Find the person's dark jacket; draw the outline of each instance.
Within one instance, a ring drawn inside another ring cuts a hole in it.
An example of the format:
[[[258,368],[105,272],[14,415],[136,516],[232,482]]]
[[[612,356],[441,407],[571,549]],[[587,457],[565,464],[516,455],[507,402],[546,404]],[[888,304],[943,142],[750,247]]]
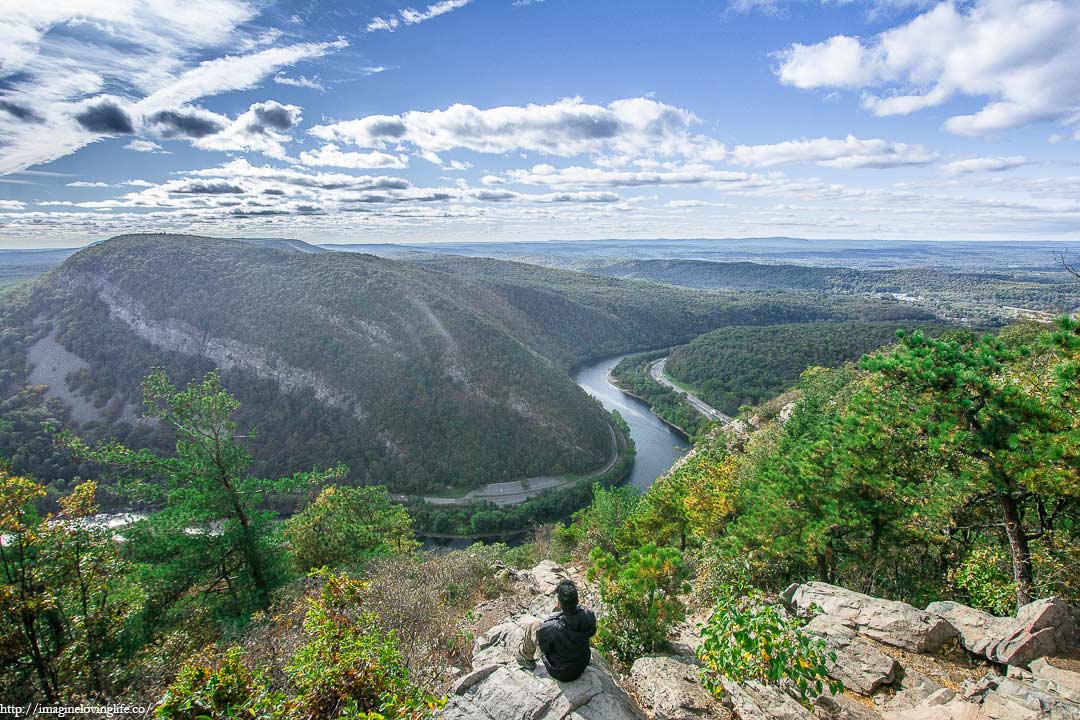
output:
[[[579,678],[589,664],[591,654],[589,639],[596,633],[596,620],[593,612],[579,607],[573,614],[566,614],[560,611],[548,616],[537,631],[537,643],[542,653],[544,663],[550,675],[557,680],[570,682]]]

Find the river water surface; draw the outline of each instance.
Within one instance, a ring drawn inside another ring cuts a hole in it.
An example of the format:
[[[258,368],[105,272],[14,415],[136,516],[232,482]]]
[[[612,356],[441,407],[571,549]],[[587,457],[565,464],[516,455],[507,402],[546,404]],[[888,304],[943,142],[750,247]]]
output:
[[[662,421],[652,412],[647,404],[622,392],[609,381],[609,373],[626,355],[607,359],[583,368],[574,375],[575,381],[592,396],[598,399],[607,410],[617,410],[629,426],[636,448],[636,458],[628,482],[644,491],[652,484],[655,479],[666,472],[674,461],[689,451],[691,446],[684,437]]]

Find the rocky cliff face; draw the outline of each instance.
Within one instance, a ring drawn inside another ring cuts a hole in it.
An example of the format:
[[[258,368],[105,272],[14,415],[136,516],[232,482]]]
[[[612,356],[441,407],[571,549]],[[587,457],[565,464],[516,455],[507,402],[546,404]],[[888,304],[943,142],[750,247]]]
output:
[[[819,697],[811,708],[801,705],[786,687],[724,680],[722,697],[716,698],[702,687],[695,653],[698,641],[691,623],[667,653],[638,659],[624,676],[616,672],[594,651],[594,662],[583,677],[571,684],[552,680],[540,663],[534,672],[519,668],[513,658],[522,633],[519,622],[524,613],[541,614],[552,605],[554,588],[569,571],[548,561],[516,576],[527,596],[521,609],[481,635],[474,644],[472,669],[458,680],[440,717],[444,720],[732,720],[1080,720],[1080,611],[1055,599],[1042,600],[1021,609],[1016,618],[996,618],[989,623],[974,610],[952,603],[934,603],[924,611],[901,602],[883,600],[822,583],[793,585],[779,598],[788,612],[808,618],[807,631],[820,636],[838,657],[828,673],[845,684],[845,694]],[[1004,660],[994,649],[1026,648]]]
[[[333,387],[317,373],[290,365],[275,352],[225,337],[214,337],[181,320],[176,319],[154,320],[140,303],[113,283],[98,275],[87,273],[72,273],[64,277],[65,282],[74,288],[90,288],[107,307],[111,318],[125,323],[135,335],[161,350],[204,357],[223,370],[239,369],[250,372],[261,378],[275,382],[283,393],[306,390],[311,390],[319,401],[331,407],[345,410],[360,420],[367,416],[355,398],[350,397],[340,389]]]

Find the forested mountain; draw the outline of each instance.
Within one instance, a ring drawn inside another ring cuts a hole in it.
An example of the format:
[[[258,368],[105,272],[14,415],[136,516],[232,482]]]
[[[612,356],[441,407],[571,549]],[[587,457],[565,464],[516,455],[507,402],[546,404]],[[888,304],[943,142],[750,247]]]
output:
[[[566,364],[636,349],[667,346],[681,343],[708,330],[729,325],[761,325],[818,321],[932,319],[931,313],[899,303],[855,298],[826,298],[819,293],[778,291],[764,288],[754,292],[702,292],[693,290],[506,261],[424,253],[405,256],[400,261],[484,282],[498,291],[517,312],[516,317],[507,317],[509,324],[525,319],[529,323],[514,329],[533,338],[534,348]]]
[[[768,327],[724,327],[702,335],[671,353],[666,364],[667,375],[693,386],[703,400],[726,413],[734,415],[742,404],[755,405],[776,396],[796,383],[804,369],[811,367],[835,367],[896,340],[896,331],[919,329],[931,335],[950,329],[948,325],[887,322],[852,322],[848,323],[810,323],[777,325]]]
[[[51,383],[50,394],[67,395],[86,432],[113,433],[130,444],[168,446],[156,427],[134,422],[140,380],[155,366],[162,366],[180,384],[217,367],[244,407],[239,423],[258,432],[249,441],[262,466],[284,472],[344,461],[354,482],[383,482],[403,492],[468,485],[552,472],[583,471],[601,465],[611,452],[606,416],[557,366],[528,349],[485,310],[506,304],[488,288],[423,269],[359,254],[291,252],[232,241],[172,236],[127,236],[79,252],[8,308],[4,339],[8,394],[23,402],[22,413],[36,412],[38,395],[21,388],[41,382],[40,368],[59,364],[70,391]],[[9,429],[0,452],[21,471],[44,474],[20,434]],[[9,406],[4,415],[9,424],[19,413]]]
[[[903,305],[855,300],[822,304],[820,296],[776,293],[707,293],[492,260],[433,256],[406,263],[355,253],[311,253],[299,248],[187,236],[141,235],[119,237],[79,252],[32,287],[15,293],[5,304],[0,350],[4,372],[4,422],[0,429],[0,457],[9,458],[14,470],[61,484],[84,470],[56,452],[41,428],[77,422],[88,436],[112,435],[129,444],[168,447],[172,441],[154,426],[136,421],[139,382],[158,365],[179,385],[218,366],[227,387],[242,401],[241,426],[258,428],[248,441],[262,469],[289,471],[342,461],[350,467],[352,482],[379,482],[401,492],[435,491],[550,473],[579,472],[601,466],[611,450],[606,415],[572,381],[564,370],[578,361],[611,353],[684,341],[722,325],[925,316]]]

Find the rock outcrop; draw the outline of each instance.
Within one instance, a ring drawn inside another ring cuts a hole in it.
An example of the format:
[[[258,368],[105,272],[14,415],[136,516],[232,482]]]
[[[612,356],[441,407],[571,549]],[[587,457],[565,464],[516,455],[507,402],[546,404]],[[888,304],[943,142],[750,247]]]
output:
[[[1016,618],[995,618],[955,603],[934,603],[925,611],[817,582],[789,587],[779,598],[791,611],[809,619],[804,630],[821,638],[837,659],[828,666],[829,676],[844,683],[844,694],[821,696],[804,706],[793,683],[767,684],[722,678],[723,697],[714,697],[700,682],[700,664],[693,655],[702,640],[687,626],[667,654],[638,658],[625,678],[619,678],[596,652],[583,677],[569,684],[552,680],[541,663],[532,671],[517,667],[516,652],[523,634],[520,612],[484,632],[475,642],[471,671],[459,679],[439,717],[450,720],[1080,720],[1080,664],[1043,655],[1076,650],[1075,609],[1057,600],[1042,600],[1021,609]],[[556,585],[568,575],[559,564],[545,562],[526,572],[507,570],[521,593],[514,605],[537,617],[552,609]],[[1001,658],[1022,659],[1026,667],[1014,663],[1000,675]]]
[[[866,636],[887,644],[917,653],[936,652],[957,635],[957,631],[942,618],[902,602],[880,599],[821,582],[813,582],[806,584],[792,584],[780,597],[788,609],[806,618],[821,614],[827,615]]]
[[[868,697],[880,687],[891,684],[896,680],[900,667],[899,663],[832,616],[821,615],[814,618],[806,627],[807,631],[819,636],[825,640],[828,650],[836,654],[836,662],[831,664],[829,670],[830,676],[844,683],[845,687]]]
[[[1002,618],[950,601],[931,603],[927,608],[928,612],[943,619],[958,631],[961,643],[966,650],[1000,664],[1013,665],[1024,665],[1034,659],[1080,647],[1080,629],[1076,616],[1076,610],[1058,599],[1051,598],[1036,601],[1020,608],[1015,618]]]
[[[676,656],[653,656],[637,659],[631,669],[630,680],[637,692],[638,698],[650,720],[703,720],[707,718],[718,720],[731,717],[731,713],[709,692],[699,683],[699,666],[694,659]]]
[[[617,684],[607,663],[594,651],[590,665],[580,679],[567,683],[551,678],[541,661],[534,670],[521,669],[517,664],[516,653],[524,632],[517,616],[493,627],[478,638],[473,646],[472,671],[460,678],[451,690],[448,702],[438,716],[445,720],[643,720],[643,715],[624,690]],[[554,563],[546,562],[518,577],[536,593],[527,603],[532,614],[540,614],[554,604],[553,594],[556,585],[567,574]]]

